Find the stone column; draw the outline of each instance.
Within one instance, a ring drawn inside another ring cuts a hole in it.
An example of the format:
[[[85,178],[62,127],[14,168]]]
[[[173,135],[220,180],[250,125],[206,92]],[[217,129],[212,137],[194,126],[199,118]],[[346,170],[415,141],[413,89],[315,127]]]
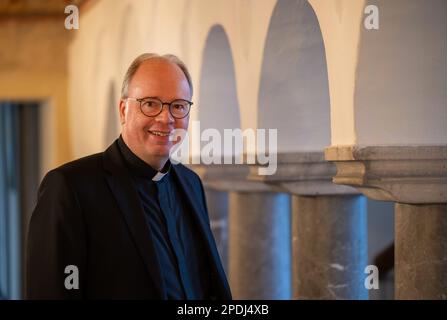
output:
[[[224,205],[222,201],[223,196],[215,192],[228,192],[228,209],[229,213],[228,226],[228,264],[227,274],[234,299],[291,299],[291,253],[290,208],[290,195],[276,192],[274,188],[258,181],[250,181],[246,179],[250,168],[246,165],[209,165],[207,166],[191,166],[201,177],[207,191],[212,196],[206,201],[211,204],[209,210],[211,216],[211,208],[220,207],[212,210],[216,212],[221,211]],[[222,248],[227,244],[221,244]]]
[[[241,166],[218,165],[214,164],[208,165],[193,165],[191,164],[187,166],[197,173],[201,179],[205,190],[207,206],[210,220],[211,227],[223,266],[228,276],[228,223],[228,192],[237,181],[246,176],[247,169]]]
[[[356,187],[367,196],[376,200],[396,201],[395,210],[395,274],[396,278],[395,295],[396,299],[447,299],[447,146],[422,146],[342,147],[334,147],[326,149],[326,159],[335,162],[338,169],[333,182]]]
[[[293,194],[292,209],[293,257],[293,299],[368,299],[368,293],[364,285],[364,271],[367,264],[367,245],[366,200],[357,190],[349,187],[334,185],[331,180],[332,175],[336,172],[335,166],[325,161],[323,152],[279,154],[277,172],[271,176],[260,176],[252,169],[251,179],[263,181],[267,184],[276,186],[277,189]]]
[[[294,273],[294,298],[301,299],[368,299],[368,293],[364,286],[365,275],[364,270],[367,263],[367,240],[366,199],[362,196],[352,195],[330,196],[293,196]]]
[[[230,233],[229,252],[230,256],[229,273],[232,292],[235,299],[291,299],[291,242],[290,219],[290,197],[286,194],[266,192],[244,192],[230,192]]]
[[[224,191],[217,190],[209,187],[205,187],[206,198],[209,215],[210,219],[211,229],[213,233],[215,240],[221,259],[223,265],[226,272],[228,272],[228,193]]]
[[[401,204],[397,203],[395,206],[395,218],[396,240],[395,245],[396,293],[396,299],[447,299],[447,204],[435,204],[419,205]]]

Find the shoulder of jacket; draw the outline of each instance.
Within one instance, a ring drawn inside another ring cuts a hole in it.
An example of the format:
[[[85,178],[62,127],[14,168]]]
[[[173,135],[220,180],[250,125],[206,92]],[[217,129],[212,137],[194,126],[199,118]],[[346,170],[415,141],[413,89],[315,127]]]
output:
[[[51,170],[48,174],[61,173],[65,178],[80,176],[89,175],[93,175],[97,174],[102,171],[102,153],[93,154],[85,157],[80,158],[76,160],[68,162],[62,165]]]
[[[177,171],[186,176],[195,180],[201,180],[198,174],[186,166],[180,163],[174,165]]]

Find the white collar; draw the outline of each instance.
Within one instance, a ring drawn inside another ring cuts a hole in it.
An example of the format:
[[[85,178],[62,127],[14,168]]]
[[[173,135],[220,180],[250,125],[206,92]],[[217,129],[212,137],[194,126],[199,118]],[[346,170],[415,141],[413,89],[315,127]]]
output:
[[[169,169],[166,173],[158,172],[157,173],[152,179],[152,181],[160,181],[169,171]]]

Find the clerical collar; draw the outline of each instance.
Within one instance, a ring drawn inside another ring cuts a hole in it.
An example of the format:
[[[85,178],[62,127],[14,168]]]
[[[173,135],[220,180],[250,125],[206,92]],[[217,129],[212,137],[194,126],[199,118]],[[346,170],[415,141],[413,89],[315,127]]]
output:
[[[118,141],[118,145],[126,163],[133,174],[143,177],[148,178],[154,181],[160,181],[163,177],[169,173],[171,165],[169,159],[164,166],[160,172],[156,170],[133,153],[124,141],[120,134]]]

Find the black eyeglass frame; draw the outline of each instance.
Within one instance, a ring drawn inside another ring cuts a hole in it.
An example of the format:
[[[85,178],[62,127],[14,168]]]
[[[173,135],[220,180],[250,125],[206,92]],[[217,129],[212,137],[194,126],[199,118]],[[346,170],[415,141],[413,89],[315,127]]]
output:
[[[178,119],[182,119],[188,116],[190,111],[193,104],[194,103],[185,99],[175,99],[170,102],[164,102],[158,98],[156,97],[148,97],[140,98],[128,97],[124,99],[127,100],[131,100],[139,102],[140,108],[141,113],[146,116],[149,117],[155,117],[162,113],[164,105],[168,105],[169,112],[173,118]],[[148,99],[158,100],[161,104],[161,108],[160,110],[157,114],[149,116],[143,112],[142,103]],[[182,117],[175,117],[171,109],[172,108],[172,104],[177,101],[183,101],[188,103],[189,107],[188,112]]]

